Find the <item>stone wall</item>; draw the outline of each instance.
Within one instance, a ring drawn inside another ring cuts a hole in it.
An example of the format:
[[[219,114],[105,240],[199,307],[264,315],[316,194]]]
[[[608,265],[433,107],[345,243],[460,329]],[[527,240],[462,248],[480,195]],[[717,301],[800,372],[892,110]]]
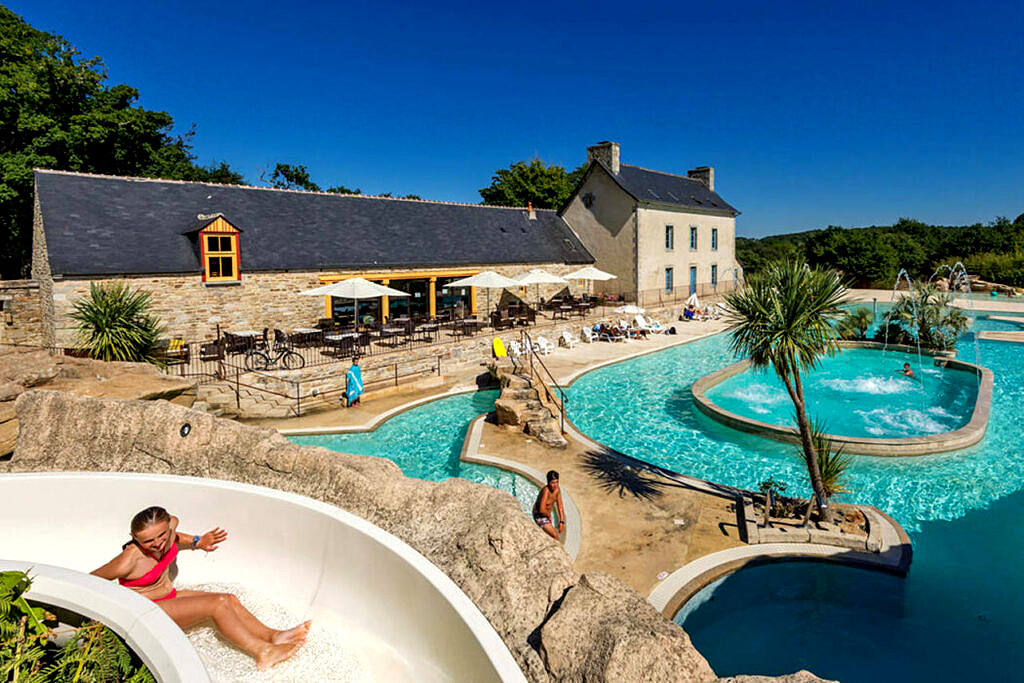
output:
[[[75,301],[88,294],[92,282],[124,281],[134,288],[150,292],[154,303],[153,310],[166,327],[167,335],[197,342],[215,338],[218,325],[222,331],[261,330],[265,327],[286,329],[309,327],[325,316],[324,298],[304,296],[298,292],[319,286],[322,272],[247,272],[243,271],[241,283],[203,284],[198,274],[137,276],[122,278],[59,278],[51,283],[54,336],[58,345],[72,345],[74,340],[73,326],[69,316]],[[494,269],[509,277],[536,267],[557,274],[565,274],[580,267],[561,264],[517,264],[513,265],[479,265],[479,270]],[[565,285],[539,285],[539,296],[550,297]],[[517,294],[532,302],[536,299],[538,287],[532,285]],[[487,300],[485,291],[478,291],[477,303],[481,313]],[[493,308],[502,292],[492,289],[490,301]],[[580,283],[572,282],[572,291],[580,291]],[[389,271],[397,274],[408,271],[394,269]],[[41,266],[46,260],[36,260]]]
[[[45,325],[42,307],[39,282],[34,280],[0,280],[0,344],[16,344],[40,346],[45,344]]]

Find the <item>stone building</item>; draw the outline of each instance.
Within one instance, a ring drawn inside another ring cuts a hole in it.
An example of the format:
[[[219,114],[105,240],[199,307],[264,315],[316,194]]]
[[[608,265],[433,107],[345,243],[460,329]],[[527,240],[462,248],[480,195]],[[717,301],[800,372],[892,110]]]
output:
[[[602,142],[588,148],[588,166],[582,179],[568,202],[559,212],[594,256],[598,267],[616,275],[617,279],[596,285],[599,290],[621,293],[644,304],[670,296],[683,298],[695,292],[702,296],[732,289],[741,278],[741,271],[735,257],[735,222],[739,212],[715,192],[714,169],[706,166],[689,170],[687,177],[621,163],[619,143]]]
[[[228,331],[310,327],[323,317],[352,318],[352,301],[299,295],[300,291],[358,275],[410,293],[410,297],[360,302],[359,315],[372,315],[378,320],[401,313],[433,315],[441,309],[462,304],[466,311],[477,311],[477,294],[472,288],[452,289],[445,284],[488,268],[509,275],[539,267],[561,275],[595,260],[560,214],[550,211],[122,177],[39,170],[35,171],[35,200],[32,277],[38,292],[38,343],[72,345],[71,307],[97,282],[119,280],[151,293],[155,310],[170,335],[194,341],[214,338],[218,328]]]

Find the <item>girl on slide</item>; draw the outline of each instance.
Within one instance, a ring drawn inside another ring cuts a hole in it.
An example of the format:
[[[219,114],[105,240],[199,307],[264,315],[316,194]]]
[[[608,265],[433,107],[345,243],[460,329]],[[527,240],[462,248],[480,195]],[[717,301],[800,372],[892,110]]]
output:
[[[115,558],[91,573],[104,579],[115,580],[157,603],[180,628],[187,629],[207,619],[212,619],[220,633],[232,643],[252,655],[259,669],[266,669],[292,656],[305,641],[311,622],[307,621],[290,629],[281,631],[268,628],[243,607],[236,596],[230,594],[174,589],[173,580],[177,573],[176,559],[179,549],[200,550],[213,553],[227,537],[227,532],[218,527],[202,535],[191,536],[177,531],[178,520],[161,507],[153,506],[138,513],[132,520],[130,529],[132,539]]]

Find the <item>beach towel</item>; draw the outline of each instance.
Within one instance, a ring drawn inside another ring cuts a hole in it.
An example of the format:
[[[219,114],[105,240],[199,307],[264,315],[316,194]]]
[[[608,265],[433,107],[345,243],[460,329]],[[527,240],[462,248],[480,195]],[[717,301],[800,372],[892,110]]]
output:
[[[363,392],[363,384],[361,374],[361,366],[354,365],[349,368],[346,377],[346,396],[348,404],[351,405],[354,401],[360,397]]]

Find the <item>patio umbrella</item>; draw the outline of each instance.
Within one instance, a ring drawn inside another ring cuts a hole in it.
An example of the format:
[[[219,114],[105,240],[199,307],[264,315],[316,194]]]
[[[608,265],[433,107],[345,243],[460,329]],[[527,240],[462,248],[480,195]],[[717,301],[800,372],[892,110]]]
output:
[[[613,308],[614,312],[624,314],[635,315],[639,315],[645,313],[645,309],[634,305],[630,304],[626,305],[620,306],[614,309]]]
[[[483,271],[475,275],[464,278],[448,283],[445,287],[479,287],[487,290],[487,313],[489,316],[489,289],[501,289],[520,286],[519,282],[493,271]]]
[[[695,308],[699,308],[699,300],[697,294],[693,292],[685,302],[688,307],[692,306]]]
[[[567,280],[585,280],[604,281],[617,278],[617,276],[598,269],[592,266],[586,266],[586,267],[568,274],[563,277]]]
[[[403,297],[409,297],[408,293],[369,281],[360,277],[355,277],[327,285],[300,292],[301,295],[314,296],[330,296],[354,300],[355,316],[355,324],[358,325],[358,304],[360,299],[370,299],[384,296]]]
[[[568,284],[568,280],[540,269],[532,269],[513,278],[521,286],[532,284],[536,285],[535,293],[539,305],[539,284]]]

